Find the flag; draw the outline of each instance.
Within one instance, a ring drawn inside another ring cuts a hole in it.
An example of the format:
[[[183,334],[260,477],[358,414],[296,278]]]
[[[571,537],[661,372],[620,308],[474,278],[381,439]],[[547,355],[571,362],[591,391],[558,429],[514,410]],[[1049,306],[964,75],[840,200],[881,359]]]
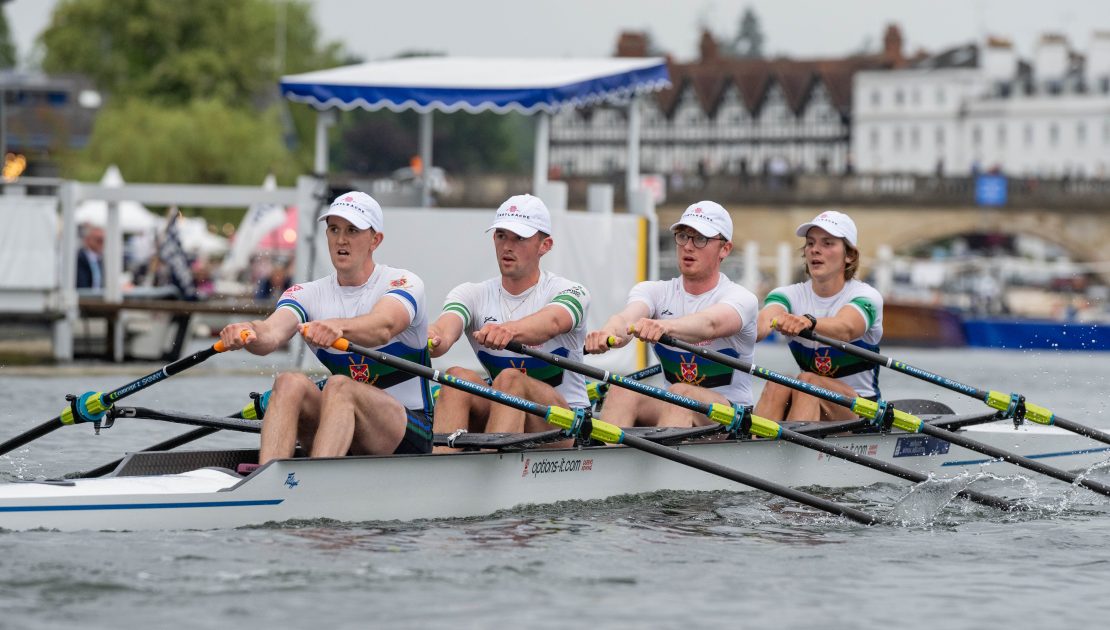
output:
[[[158,249],[158,257],[169,272],[170,281],[180,292],[183,298],[187,300],[196,300],[197,296],[194,280],[187,255],[182,247],[177,228],[177,219],[180,211],[172,207],[165,232],[162,237]]]

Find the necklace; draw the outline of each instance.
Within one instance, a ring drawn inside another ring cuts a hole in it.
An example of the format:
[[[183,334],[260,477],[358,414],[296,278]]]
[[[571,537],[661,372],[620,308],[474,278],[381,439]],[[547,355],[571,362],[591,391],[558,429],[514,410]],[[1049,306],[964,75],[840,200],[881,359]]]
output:
[[[499,287],[499,296],[505,323],[506,321],[514,321],[515,312],[528,301],[528,297],[535,291],[537,285],[534,285],[521,294],[516,296],[506,293],[503,287]],[[511,307],[509,305],[509,301],[517,301],[516,305]]]

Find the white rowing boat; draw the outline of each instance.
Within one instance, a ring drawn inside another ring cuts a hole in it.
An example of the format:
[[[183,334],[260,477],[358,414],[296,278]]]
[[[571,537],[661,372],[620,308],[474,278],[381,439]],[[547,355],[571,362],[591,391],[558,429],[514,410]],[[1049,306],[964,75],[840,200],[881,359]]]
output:
[[[0,528],[14,530],[41,528],[67,530],[205,529],[236,527],[301,519],[332,519],[352,522],[481,516],[522,505],[598,499],[663,490],[693,491],[748,490],[743,485],[627,447],[589,447],[429,455],[276,460],[243,477],[230,470],[257,455],[255,451],[184,451],[136,453],[128,456],[112,474],[103,478],[0,484]],[[677,444],[675,449],[789,486],[860,487],[876,483],[905,483],[885,474],[782,441],[744,440]],[[920,472],[949,477],[976,471],[988,465],[991,472],[1006,476],[1021,470],[929,436],[894,432],[828,437],[830,443]],[[1110,447],[1057,428],[1026,424],[1016,429],[1009,422],[969,426],[958,430],[971,438],[1068,470],[1081,471],[1110,457]]]

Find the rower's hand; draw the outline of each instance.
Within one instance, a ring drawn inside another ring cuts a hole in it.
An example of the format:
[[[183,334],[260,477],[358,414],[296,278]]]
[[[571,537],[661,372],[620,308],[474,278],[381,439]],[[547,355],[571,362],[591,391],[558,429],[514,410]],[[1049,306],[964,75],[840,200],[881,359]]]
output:
[[[445,349],[437,353],[437,349],[441,346],[443,338],[443,333],[433,324],[428,326],[427,335],[427,348],[433,357],[437,357],[447,350]]]
[[[630,326],[629,331],[630,334],[644,341],[653,343],[658,341],[662,335],[671,333],[670,328],[665,320],[658,320],[642,318]]]
[[[777,315],[772,322],[772,328],[788,336],[795,336],[811,327],[811,323],[809,319],[799,315],[788,314]]]
[[[513,340],[514,332],[506,325],[493,323],[489,323],[484,326],[473,334],[475,341],[485,347],[496,350],[503,350],[508,343]]]
[[[585,350],[587,354],[600,354],[606,352],[610,349],[623,347],[631,341],[632,337],[627,334],[623,334],[619,332],[602,329],[588,333],[585,342]]]
[[[258,334],[252,323],[248,322],[228,324],[221,331],[219,336],[224,348],[230,351],[240,349],[252,343],[257,340]]]
[[[330,347],[339,339],[343,336],[343,331],[337,320],[332,319],[330,320],[322,320],[309,322],[300,326],[300,331],[305,340],[309,343],[315,346],[325,348]]]

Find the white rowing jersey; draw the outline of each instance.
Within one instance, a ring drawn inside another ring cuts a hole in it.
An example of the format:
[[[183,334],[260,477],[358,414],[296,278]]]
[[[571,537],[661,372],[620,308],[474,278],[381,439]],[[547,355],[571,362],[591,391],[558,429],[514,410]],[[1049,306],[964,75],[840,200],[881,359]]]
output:
[[[640,302],[649,306],[649,319],[668,320],[694,314],[718,304],[726,304],[736,310],[742,320],[742,328],[736,334],[703,342],[697,345],[749,363],[753,361],[758,301],[753,294],[721,273],[717,285],[711,290],[698,295],[692,295],[685,291],[681,277],[663,281],[647,281],[636,284],[629,293],[628,303]],[[735,404],[752,405],[751,376],[694,354],[654,343],[653,349],[660,361],[665,378],[670,383],[685,383],[711,389]]]
[[[765,299],[764,308],[774,304],[781,306],[790,314],[799,315],[809,314],[819,319],[836,316],[845,306],[856,309],[864,319],[866,327],[865,333],[850,344],[878,353],[882,332],[883,299],[879,292],[867,284],[852,278],[841,291],[831,297],[820,297],[813,290],[811,280],[774,289]],[[817,342],[799,337],[791,337],[788,346],[799,367],[804,371],[837,379],[864,397],[878,397],[880,393],[878,380],[879,367],[863,359]]]
[[[381,299],[395,299],[405,307],[410,319],[408,326],[386,344],[373,349],[430,367],[430,357],[427,350],[427,321],[423,281],[410,271],[377,264],[370,277],[362,286],[339,286],[336,274],[307,283],[294,285],[284,292],[276,307],[293,311],[302,323],[335,318],[349,318],[368,314]],[[318,359],[331,373],[346,376],[378,387],[391,395],[409,409],[431,410],[430,392],[424,380],[409,373],[383,365],[361,355],[329,348],[310,347]]]
[[[516,369],[551,386],[564,397],[571,407],[589,407],[584,377],[576,372],[570,372],[539,359],[502,350],[493,350],[476,343],[472,334],[491,322],[501,324],[529,316],[550,305],[564,308],[571,315],[572,327],[568,332],[557,335],[537,347],[542,351],[582,362],[586,330],[586,316],[589,305],[589,294],[582,285],[543,270],[537,284],[519,295],[511,295],[502,286],[500,276],[478,283],[465,283],[454,288],[446,298],[443,312],[455,314],[463,320],[464,333],[479,360],[493,379],[504,369]]]

